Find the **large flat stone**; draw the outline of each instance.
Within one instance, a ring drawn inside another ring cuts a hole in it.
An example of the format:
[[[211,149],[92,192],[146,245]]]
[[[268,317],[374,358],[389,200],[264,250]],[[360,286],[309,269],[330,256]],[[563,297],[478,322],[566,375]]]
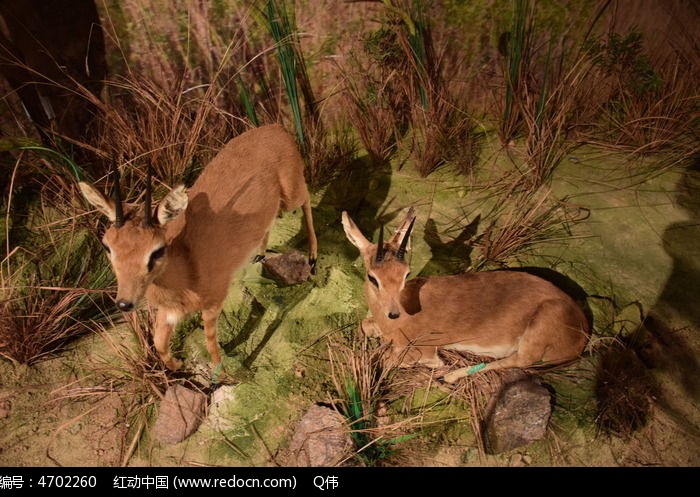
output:
[[[173,444],[179,443],[195,432],[201,423],[205,413],[207,398],[204,393],[191,389],[179,384],[175,384],[169,387],[160,405],[158,416],[153,428],[153,436],[162,443]]]
[[[528,444],[544,437],[551,414],[551,395],[548,389],[543,386],[535,378],[527,378],[505,384],[498,393],[495,401],[486,416],[484,420],[487,450],[494,454],[508,451]]]
[[[313,404],[298,423],[291,441],[289,449],[292,465],[303,467],[324,467],[337,465],[349,452],[353,446],[353,443],[343,417],[332,409]]]
[[[264,268],[268,275],[277,281],[285,285],[292,285],[306,281],[311,277],[311,268],[307,261],[306,257],[297,251],[290,251],[292,252],[276,256],[267,256],[262,262]]]

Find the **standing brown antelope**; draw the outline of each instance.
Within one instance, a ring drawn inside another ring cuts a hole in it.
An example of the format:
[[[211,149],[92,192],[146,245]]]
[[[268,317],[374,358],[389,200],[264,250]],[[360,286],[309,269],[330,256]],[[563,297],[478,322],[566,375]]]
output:
[[[438,348],[467,352],[498,359],[485,365],[455,370],[443,378],[450,384],[475,371],[517,367],[522,368],[542,364],[554,365],[576,359],[586,345],[589,324],[581,308],[566,294],[548,281],[527,273],[515,271],[492,271],[407,279],[410,270],[405,258],[406,247],[416,217],[412,207],[389,242],[383,242],[383,226],[376,246],[366,239],[346,212],[342,212],[342,223],[348,239],[360,250],[367,274],[364,289],[371,317],[362,321],[361,328],[366,335],[380,337],[384,343],[390,343],[390,357],[404,367],[420,364],[433,368],[444,366],[437,353]]]
[[[303,173],[304,164],[293,137],[277,125],[269,125],[248,131],[229,141],[205,168],[188,193],[182,185],[172,190],[158,205],[154,216],[152,212],[149,175],[143,212],[135,206],[123,208],[118,187],[118,169],[114,199],[108,199],[87,183],[81,182],[79,186],[87,201],[112,222],[102,238],[117,278],[117,307],[124,312],[132,311],[143,297],[157,310],[154,343],[159,356],[169,369],[177,370],[182,362],[171,355],[169,341],[175,326],[188,313],[201,310],[208,349],[215,367],[221,363],[217,339],[217,321],[235,272],[246,263],[257,249],[264,255],[269,231],[280,209],[287,211],[302,206],[309,245],[309,264],[314,267],[317,255],[317,239],[314,231],[309,196]]]

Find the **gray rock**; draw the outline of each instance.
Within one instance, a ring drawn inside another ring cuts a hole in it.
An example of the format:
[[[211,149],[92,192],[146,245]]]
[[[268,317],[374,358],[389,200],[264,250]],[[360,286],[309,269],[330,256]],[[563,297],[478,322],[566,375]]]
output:
[[[263,267],[272,278],[286,285],[291,285],[307,281],[311,275],[311,268],[308,263],[306,257],[297,251],[293,251],[277,256],[267,257],[262,261]]]
[[[487,451],[494,454],[508,451],[528,444],[544,437],[551,414],[551,395],[548,389],[541,385],[539,381],[533,378],[528,378],[505,384],[488,410],[484,421]]]
[[[289,449],[291,456],[291,465],[302,467],[320,467],[335,466],[346,456],[353,447],[353,443],[343,417],[335,411],[329,408],[317,405],[312,405],[299,422],[292,437]]]
[[[153,436],[162,443],[171,444],[179,443],[188,437],[198,428],[202,421],[205,413],[207,397],[204,393],[191,389],[179,384],[175,384],[169,387],[160,405],[159,413],[153,428]]]

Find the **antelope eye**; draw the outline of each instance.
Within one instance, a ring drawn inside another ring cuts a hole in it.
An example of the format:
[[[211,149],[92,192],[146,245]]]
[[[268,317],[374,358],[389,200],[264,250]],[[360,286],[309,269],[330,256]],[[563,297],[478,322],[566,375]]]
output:
[[[153,269],[156,261],[161,258],[165,255],[166,246],[162,246],[151,253],[148,264],[148,270],[150,273]]]
[[[378,288],[379,286],[378,282],[375,277],[374,277],[371,275],[367,275],[368,280],[376,287]]]

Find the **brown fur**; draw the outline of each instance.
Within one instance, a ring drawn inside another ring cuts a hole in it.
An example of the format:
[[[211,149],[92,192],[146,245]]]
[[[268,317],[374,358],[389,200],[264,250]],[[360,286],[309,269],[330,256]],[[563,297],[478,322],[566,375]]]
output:
[[[377,246],[366,239],[347,215],[343,212],[343,225],[349,240],[360,249],[368,275],[374,278],[378,286],[366,278],[364,290],[372,317],[362,322],[362,330],[368,334],[381,337],[384,342],[391,344],[392,356],[403,366],[422,364],[434,368],[444,365],[437,353],[439,348],[463,351],[495,358],[483,370],[516,367],[524,368],[538,364],[559,364],[577,358],[586,346],[589,324],[581,308],[564,292],[544,279],[523,272],[509,271],[480,272],[406,280],[409,270],[408,264],[396,258],[396,250],[414,216],[412,208],[393,238],[384,245],[384,261],[376,262]],[[452,372],[445,376],[446,381],[453,382],[468,373],[463,369]]]
[[[185,197],[184,190],[175,190],[158,205],[158,219],[164,224],[143,228],[137,207],[132,209],[122,227],[111,226],[102,239],[109,248],[118,284],[117,302],[137,303],[144,296],[158,310],[154,340],[157,351],[168,368],[177,370],[181,363],[172,357],[169,348],[170,337],[178,321],[188,313],[201,310],[208,347],[214,366],[218,365],[220,357],[216,334],[216,324],[235,272],[247,262],[257,249],[263,255],[268,233],[279,210],[303,208],[309,242],[310,262],[314,264],[317,254],[317,243],[314,231],[308,192],[303,173],[304,164],[293,137],[276,124],[251,130],[229,141],[206,167]],[[81,183],[81,188],[89,202],[114,221],[114,202],[103,197],[88,185]],[[149,256],[162,245],[167,247],[165,255],[154,262],[153,271],[146,270]]]

